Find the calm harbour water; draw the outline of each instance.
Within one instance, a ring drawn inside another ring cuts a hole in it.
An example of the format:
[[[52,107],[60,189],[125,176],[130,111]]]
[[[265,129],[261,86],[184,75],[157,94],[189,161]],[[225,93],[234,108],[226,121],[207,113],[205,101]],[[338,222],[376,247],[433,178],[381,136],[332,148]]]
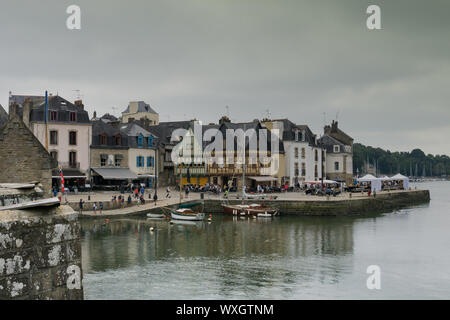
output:
[[[238,219],[216,215],[211,224],[199,223],[192,225],[171,225],[165,221],[129,218],[112,220],[106,225],[103,220],[82,220],[82,254],[84,278],[83,282],[86,299],[450,299],[450,182],[417,183],[418,188],[430,190],[432,199],[429,204],[369,217],[280,217],[273,219]],[[366,288],[367,270],[368,265],[378,265],[381,269],[381,290],[370,290]],[[150,226],[156,228],[154,232],[149,231]]]

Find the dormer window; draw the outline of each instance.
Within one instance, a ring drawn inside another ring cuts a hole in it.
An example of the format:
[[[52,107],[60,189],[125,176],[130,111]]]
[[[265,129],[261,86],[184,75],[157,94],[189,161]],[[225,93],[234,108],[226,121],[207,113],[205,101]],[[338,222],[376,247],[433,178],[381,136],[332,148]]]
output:
[[[72,122],[76,122],[76,113],[74,112],[70,112],[70,121]]]
[[[148,138],[148,147],[153,147],[154,140],[152,135],[151,134]]]
[[[334,149],[333,149],[335,153],[339,153],[340,151],[340,146],[338,145],[334,145]]]
[[[301,134],[301,141],[303,141],[303,143],[306,139],[305,131],[302,131]]]
[[[143,135],[141,134],[140,133],[137,137],[137,143],[139,148],[142,148],[143,146]]]
[[[106,145],[107,143],[107,138],[106,134],[102,133],[104,134],[102,134],[98,137],[100,137],[100,145]]]
[[[57,111],[50,111],[50,117],[51,121],[57,121]]]
[[[299,131],[297,130],[295,130],[295,141],[299,141]]]
[[[121,135],[119,134],[115,136],[115,143],[117,146],[121,146]]]

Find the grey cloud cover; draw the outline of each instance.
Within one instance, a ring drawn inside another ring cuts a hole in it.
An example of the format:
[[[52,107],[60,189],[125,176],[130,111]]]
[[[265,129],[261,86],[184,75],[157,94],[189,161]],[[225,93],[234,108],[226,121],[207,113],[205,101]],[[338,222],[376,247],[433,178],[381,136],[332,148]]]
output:
[[[328,122],[339,114],[340,126],[359,142],[392,150],[407,151],[419,146],[427,153],[450,154],[450,89],[450,1],[372,0],[312,1],[214,0],[107,1],[103,0],[39,1],[6,1],[1,2],[0,25],[1,52],[0,57],[0,104],[7,106],[8,92],[31,94],[41,94],[45,89],[71,99],[75,98],[75,89],[80,89],[89,112],[121,112],[129,100],[142,99],[151,104],[160,114],[161,120],[182,120],[195,117],[207,122],[217,121],[229,105],[232,120],[242,121],[265,117],[267,108],[273,117],[287,117],[296,122],[310,125],[315,133],[321,133],[325,111]],[[82,12],[82,31],[70,31],[65,28],[66,8],[72,4],[80,5]],[[379,4],[382,14],[382,30],[370,31],[365,27],[366,9],[369,4]]]

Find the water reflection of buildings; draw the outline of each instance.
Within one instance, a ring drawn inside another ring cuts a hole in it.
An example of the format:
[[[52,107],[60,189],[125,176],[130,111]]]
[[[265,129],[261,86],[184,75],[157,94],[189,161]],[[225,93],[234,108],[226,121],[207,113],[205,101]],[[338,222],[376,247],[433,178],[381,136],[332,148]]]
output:
[[[224,264],[224,278],[229,269],[231,274],[235,268],[231,266],[225,267],[227,263],[244,258],[252,258],[267,261],[283,259],[296,259],[300,257],[329,256],[343,256],[353,253],[353,219],[313,218],[295,218],[285,217],[269,221],[258,219],[247,219],[243,220],[217,216],[212,224],[203,223],[199,225],[171,225],[166,221],[125,219],[113,220],[106,224],[103,220],[82,221],[82,238],[83,262],[85,271],[101,271],[112,268],[119,268],[137,264],[145,264],[151,261],[170,259],[179,257],[188,258],[201,257],[217,259]],[[149,231],[150,227],[156,228],[154,232]],[[341,268],[336,265],[336,270]]]

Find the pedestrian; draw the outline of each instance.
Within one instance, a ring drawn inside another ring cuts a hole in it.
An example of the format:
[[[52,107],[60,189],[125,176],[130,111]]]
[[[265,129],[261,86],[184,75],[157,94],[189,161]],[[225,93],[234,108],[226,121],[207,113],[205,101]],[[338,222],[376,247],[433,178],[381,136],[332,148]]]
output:
[[[158,198],[157,195],[157,194],[156,191],[153,197],[154,203],[156,207],[157,200]]]
[[[142,186],[140,190],[141,195],[144,196],[145,192],[145,188]]]
[[[93,211],[95,215],[96,213],[97,208],[97,204],[95,201],[93,205]]]
[[[53,194],[55,198],[57,196],[57,192],[56,187],[53,187]]]
[[[127,200],[127,204],[130,205],[132,201],[131,195],[129,195]]]
[[[139,197],[138,195],[139,193],[138,188],[135,188],[134,194],[136,199],[140,198]]]
[[[170,188],[168,187],[167,186],[166,193],[166,198],[171,198],[170,192]]]
[[[79,213],[82,214],[83,207],[83,203],[84,203],[82,199],[80,199],[79,204]]]
[[[186,200],[188,198],[189,194],[189,188],[187,187],[185,188],[185,192]]]
[[[100,215],[101,214],[102,214],[103,207],[103,203],[101,202],[99,202]]]

